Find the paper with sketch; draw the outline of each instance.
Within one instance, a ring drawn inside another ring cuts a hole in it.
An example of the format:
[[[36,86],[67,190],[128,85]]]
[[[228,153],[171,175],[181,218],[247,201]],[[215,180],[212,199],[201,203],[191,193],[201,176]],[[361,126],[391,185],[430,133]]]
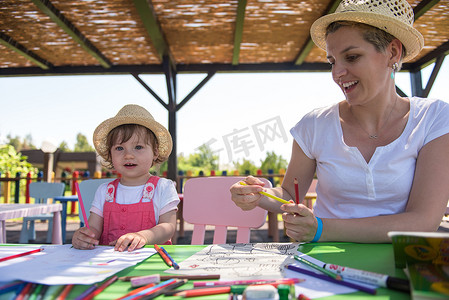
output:
[[[41,252],[1,262],[0,282],[6,282],[14,280],[19,280],[48,285],[78,284],[85,285],[91,284],[102,281],[116,273],[128,267],[133,266],[156,253],[155,249],[149,248],[143,248],[135,250],[131,252],[122,252],[114,251],[113,247],[107,246],[98,246],[91,250],[80,250],[72,248],[70,244],[65,245],[47,245],[41,246],[44,250]],[[40,247],[26,247],[5,246],[0,248],[0,257],[3,257],[28,251],[39,248]]]
[[[283,278],[284,265],[294,263],[293,255],[297,254],[298,243],[251,243],[249,244],[230,244],[210,245],[182,262],[179,263],[180,269],[176,270],[172,269],[165,271],[170,273],[190,275],[203,274],[220,274],[220,280],[267,279]]]

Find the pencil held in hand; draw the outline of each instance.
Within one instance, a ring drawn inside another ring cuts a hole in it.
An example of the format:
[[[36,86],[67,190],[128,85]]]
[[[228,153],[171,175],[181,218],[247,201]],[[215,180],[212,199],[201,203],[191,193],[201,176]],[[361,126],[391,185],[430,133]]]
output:
[[[287,204],[291,202],[288,201],[278,197],[262,191],[260,192],[259,193],[268,197],[284,204]],[[241,180],[240,185],[242,185],[246,186],[247,184]]]

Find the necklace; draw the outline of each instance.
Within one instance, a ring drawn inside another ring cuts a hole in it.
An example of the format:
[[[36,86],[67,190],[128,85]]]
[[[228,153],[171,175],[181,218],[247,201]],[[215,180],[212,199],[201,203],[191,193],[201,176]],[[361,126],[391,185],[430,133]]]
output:
[[[390,118],[395,107],[397,101],[397,97],[396,96],[395,101],[385,122],[381,128],[379,129],[378,133],[371,134],[365,130],[365,129],[361,124],[357,118],[353,113],[352,110],[352,106],[350,107],[350,111],[360,128],[368,135],[370,139],[376,139],[378,138],[378,134],[380,134],[388,122]]]

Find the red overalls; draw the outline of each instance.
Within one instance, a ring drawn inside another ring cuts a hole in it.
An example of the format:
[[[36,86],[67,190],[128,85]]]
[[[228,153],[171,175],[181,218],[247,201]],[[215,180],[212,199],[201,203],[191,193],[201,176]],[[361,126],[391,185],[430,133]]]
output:
[[[106,193],[106,197],[103,209],[103,219],[104,217],[103,231],[100,240],[100,245],[107,245],[121,236],[127,233],[137,232],[143,230],[152,228],[157,225],[154,211],[153,198],[155,189],[160,178],[156,176],[151,176],[144,187],[142,198],[138,203],[132,204],[120,204],[116,203],[116,192],[120,179],[116,179],[108,184]],[[172,244],[170,239],[165,244]]]

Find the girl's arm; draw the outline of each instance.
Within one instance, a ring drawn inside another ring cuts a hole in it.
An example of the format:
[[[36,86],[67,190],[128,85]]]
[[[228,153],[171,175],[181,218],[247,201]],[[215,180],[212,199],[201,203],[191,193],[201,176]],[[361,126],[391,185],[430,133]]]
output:
[[[399,214],[353,219],[323,219],[323,230],[320,241],[343,241],[369,243],[391,242],[387,235],[388,231],[437,231],[448,203],[449,195],[449,133],[426,144],[419,153],[412,187],[405,212]],[[310,241],[316,233],[317,221],[311,210],[305,207],[290,204],[286,204],[281,207],[288,213],[283,215],[287,235],[299,241]]]
[[[128,247],[128,251],[141,248],[147,244],[162,244],[166,242],[171,239],[175,232],[176,228],[176,210],[172,210],[165,213],[159,217],[159,223],[152,228],[143,230],[133,233],[129,233],[122,236],[116,241],[112,242],[111,245],[115,245],[114,250],[122,252]]]
[[[81,249],[94,249],[95,245],[99,245],[99,240],[101,236],[103,228],[103,221],[104,219],[95,213],[91,212],[88,220],[89,228],[86,226],[79,229],[75,232],[72,238],[72,244],[74,248]]]

